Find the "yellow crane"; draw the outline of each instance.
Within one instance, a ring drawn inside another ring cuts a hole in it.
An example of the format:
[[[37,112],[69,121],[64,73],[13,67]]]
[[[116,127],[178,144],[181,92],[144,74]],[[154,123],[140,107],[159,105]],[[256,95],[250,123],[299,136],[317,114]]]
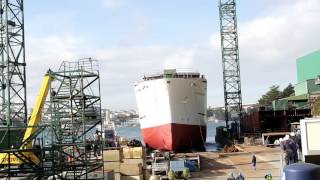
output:
[[[23,164],[27,162],[38,164],[40,163],[40,161],[38,157],[32,152],[32,138],[31,140],[29,139],[33,136],[37,129],[37,126],[41,120],[42,111],[46,100],[53,77],[51,72],[50,69],[46,75],[45,75],[40,88],[40,92],[39,93],[33,110],[27,125],[28,125],[24,134],[24,136],[22,140],[22,144],[19,148],[19,150],[21,150],[20,154],[9,153],[0,153],[0,165],[19,165]]]

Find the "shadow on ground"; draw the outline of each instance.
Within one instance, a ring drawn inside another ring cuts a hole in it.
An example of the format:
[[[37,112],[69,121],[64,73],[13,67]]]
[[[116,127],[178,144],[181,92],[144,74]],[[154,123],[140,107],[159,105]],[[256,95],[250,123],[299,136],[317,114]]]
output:
[[[225,170],[232,170],[237,169],[233,166],[231,165],[227,165],[224,163],[218,161],[223,161],[223,158],[219,157],[220,156],[209,157],[201,155],[200,154],[201,168],[201,172],[197,172],[191,173],[196,177],[201,179],[212,178],[218,176],[227,176],[228,172]]]

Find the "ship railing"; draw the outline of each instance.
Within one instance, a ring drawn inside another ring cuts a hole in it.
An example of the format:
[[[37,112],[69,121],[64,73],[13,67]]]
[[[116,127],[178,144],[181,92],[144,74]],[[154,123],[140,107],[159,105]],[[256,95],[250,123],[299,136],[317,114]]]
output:
[[[198,71],[191,68],[178,68],[177,70],[176,68],[176,73],[180,73],[183,74],[187,73],[194,74],[200,74]]]
[[[199,78],[199,77],[203,78],[205,77],[198,72],[193,69],[189,68],[178,68],[180,69],[175,69],[175,73],[173,74],[172,78]],[[144,75],[143,79],[146,80],[155,79],[159,79],[164,77],[165,76],[163,72],[156,71],[156,72],[149,73]]]

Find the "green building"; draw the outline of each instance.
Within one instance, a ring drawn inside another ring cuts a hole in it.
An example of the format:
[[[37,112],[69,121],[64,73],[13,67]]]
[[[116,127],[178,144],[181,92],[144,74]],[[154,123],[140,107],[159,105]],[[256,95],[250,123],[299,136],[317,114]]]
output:
[[[316,84],[315,79],[307,79],[309,80],[302,81],[296,84],[294,88],[295,92],[295,96],[303,95],[308,94],[316,93],[320,92],[320,86]],[[319,67],[320,69],[320,66]]]
[[[298,83],[306,81],[310,79],[315,79],[319,74],[320,76],[320,50],[311,53],[297,59],[296,64],[297,62],[297,77]]]
[[[296,95],[285,98],[273,101],[272,105],[274,110],[287,110],[292,108],[295,109],[306,109],[310,108],[309,105],[313,98],[320,95],[320,85],[317,84],[315,79],[320,75],[320,50],[311,53],[297,59],[296,63],[297,65],[297,83],[294,88]]]

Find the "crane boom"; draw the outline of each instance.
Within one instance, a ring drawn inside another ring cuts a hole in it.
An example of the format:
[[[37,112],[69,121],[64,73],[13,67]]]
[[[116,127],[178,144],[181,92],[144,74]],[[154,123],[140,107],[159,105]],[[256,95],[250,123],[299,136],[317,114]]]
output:
[[[23,150],[32,149],[32,138],[31,138],[37,130],[37,126],[39,123],[41,119],[42,112],[50,87],[53,77],[50,71],[45,75],[45,76],[42,82],[38,96],[33,110],[30,118],[22,141],[22,145],[20,146],[20,150]],[[3,165],[9,164],[9,154],[10,154],[10,164],[14,164],[19,165],[24,163],[25,162],[30,162],[30,161],[36,164],[39,164],[40,162],[39,158],[32,152],[31,151],[25,152],[27,151],[22,151],[20,155],[11,153],[5,153],[0,153],[0,164]]]
[[[48,74],[45,75],[45,76],[42,83],[38,97],[30,118],[28,122],[28,126],[26,130],[23,139],[22,143],[23,142],[27,141],[35,132],[37,130],[36,127],[39,123],[40,122],[43,108],[48,92],[49,92],[50,84],[52,80],[52,77],[49,72]],[[21,149],[27,149],[32,148],[32,143],[30,140],[29,142],[22,146],[21,145]]]

